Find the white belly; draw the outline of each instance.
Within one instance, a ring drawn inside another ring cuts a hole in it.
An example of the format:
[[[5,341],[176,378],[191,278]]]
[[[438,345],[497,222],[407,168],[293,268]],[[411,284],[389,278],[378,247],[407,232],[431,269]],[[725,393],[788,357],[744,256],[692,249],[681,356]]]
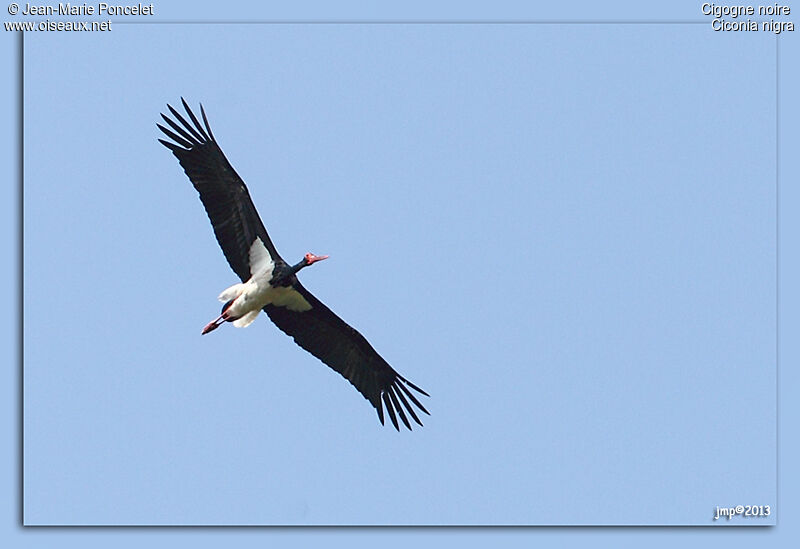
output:
[[[251,279],[244,283],[235,285],[225,290],[220,296],[220,301],[228,302],[231,298],[234,300],[228,310],[230,316],[237,317],[241,317],[253,311],[259,311],[269,303],[271,302],[274,289],[269,285],[268,281],[262,281]]]
[[[220,301],[226,302],[231,299],[235,299],[227,311],[230,316],[238,319],[232,323],[237,327],[245,327],[254,321],[258,314],[265,306],[270,305],[285,307],[292,311],[303,312],[311,309],[312,307],[305,298],[291,287],[271,287],[267,281],[252,278],[245,283],[235,285],[225,290],[220,296]]]

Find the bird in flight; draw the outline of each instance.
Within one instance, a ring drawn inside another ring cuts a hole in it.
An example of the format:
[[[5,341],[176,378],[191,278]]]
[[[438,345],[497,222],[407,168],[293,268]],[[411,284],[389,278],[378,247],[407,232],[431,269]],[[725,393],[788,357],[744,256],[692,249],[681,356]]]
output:
[[[167,106],[173,118],[160,114],[169,128],[157,123],[157,127],[171,140],[159,139],[176,157],[198,193],[212,225],[217,240],[230,266],[241,281],[224,290],[217,298],[224,304],[220,315],[203,328],[202,334],[207,334],[228,321],[237,327],[248,327],[263,309],[278,328],[293,338],[297,344],[347,379],[376,409],[380,422],[384,425],[384,406],[394,427],[399,431],[398,416],[407,429],[411,429],[409,417],[421,427],[421,422],[414,408],[429,414],[412,391],[428,396],[426,392],[404,378],[387,363],[361,334],[336,315],[301,284],[296,276],[299,271],[329,257],[308,253],[295,265],[288,265],[277,252],[257,212],[244,182],[229,163],[213,135],[201,104],[202,126],[183,98],[182,103],[191,124],[171,106]]]

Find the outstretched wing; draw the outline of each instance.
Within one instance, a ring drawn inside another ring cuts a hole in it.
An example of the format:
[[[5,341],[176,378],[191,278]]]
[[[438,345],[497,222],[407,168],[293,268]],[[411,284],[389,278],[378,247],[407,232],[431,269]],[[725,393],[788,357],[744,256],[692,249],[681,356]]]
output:
[[[430,395],[401,376],[382,358],[359,332],[347,324],[307,290],[295,278],[291,288],[303,297],[310,307],[292,308],[270,304],[263,309],[275,324],[284,332],[292,337],[297,344],[343,376],[376,408],[380,421],[384,424],[384,406],[395,428],[399,430],[397,415],[407,428],[412,429],[406,411],[417,424],[422,424],[413,406],[425,413],[430,414],[411,391],[413,390],[425,396]]]
[[[232,167],[217,143],[211,131],[202,104],[201,111],[203,127],[182,97],[182,104],[191,121],[189,122],[171,106],[167,106],[175,121],[164,114],[160,115],[171,130],[157,123],[157,127],[172,141],[158,139],[161,143],[172,151],[179,161],[198,193],[213,227],[216,238],[232,270],[245,282],[251,275],[249,251],[256,238],[261,238],[274,263],[283,263],[270,239],[253,203],[245,184]]]

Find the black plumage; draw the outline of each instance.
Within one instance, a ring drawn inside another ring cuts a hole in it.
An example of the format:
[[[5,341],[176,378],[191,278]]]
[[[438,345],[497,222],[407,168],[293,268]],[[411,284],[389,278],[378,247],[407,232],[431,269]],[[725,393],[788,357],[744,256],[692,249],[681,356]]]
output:
[[[243,282],[251,278],[250,251],[256,238],[260,238],[274,263],[270,286],[288,286],[311,306],[301,311],[270,303],[263,308],[271,320],[300,346],[346,378],[375,408],[383,425],[385,408],[393,425],[399,430],[398,417],[407,428],[411,429],[410,419],[422,426],[414,407],[429,414],[412,391],[428,396],[426,392],[399,375],[375,350],[361,334],[345,322],[301,285],[296,275],[303,263],[290,267],[278,254],[258,214],[245,185],[223,154],[212,133],[204,110],[201,104],[202,125],[183,99],[181,100],[191,123],[169,105],[167,106],[175,121],[162,113],[162,118],[171,129],[157,123],[158,128],[172,141],[158,139],[176,156],[198,193],[210,220],[217,240],[230,266]]]

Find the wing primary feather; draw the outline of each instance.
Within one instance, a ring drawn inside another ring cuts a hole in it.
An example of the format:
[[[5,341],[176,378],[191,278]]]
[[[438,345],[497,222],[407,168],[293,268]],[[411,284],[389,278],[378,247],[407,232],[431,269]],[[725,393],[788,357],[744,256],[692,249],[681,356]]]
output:
[[[430,397],[428,393],[417,386],[398,374],[398,377],[401,381],[405,383],[415,390],[424,395]]]
[[[205,141],[202,136],[197,132],[175,108],[168,104],[167,106],[170,111],[175,118],[195,137],[198,143]]]
[[[205,134],[202,127],[193,112],[189,107],[185,100],[182,97],[181,100],[186,111],[189,116],[194,124],[195,127],[199,133],[203,136],[205,141],[209,141],[210,140],[209,136]]]
[[[411,426],[400,403],[396,397],[394,388],[390,387],[387,391],[388,392],[396,410],[402,421],[406,427],[410,430],[412,430]]]
[[[176,123],[171,119],[165,115],[161,114],[162,119],[171,127],[188,141],[195,145],[201,144],[197,140],[182,127]]]
[[[206,114],[202,105],[201,103],[200,105],[201,113],[205,126],[205,128],[210,137],[212,141],[216,141],[214,137],[207,119]]]
[[[399,427],[396,416],[389,397],[387,393],[388,392],[384,392],[382,396],[386,407],[386,411],[387,411],[392,422],[395,428],[399,431]]]
[[[381,425],[385,425],[384,418],[383,408],[379,399],[377,404],[375,407],[377,411],[378,416],[381,423]]]
[[[406,394],[419,409],[428,415],[430,414],[414,395],[402,383],[398,383],[398,385],[402,391]]]
[[[395,390],[396,395],[400,399],[403,404],[405,408],[409,413],[417,424],[421,426],[423,425],[414,411],[412,406],[408,402],[403,394],[402,390]]]
[[[158,141],[175,153],[177,151],[185,151],[185,149],[183,149],[175,144],[162,139],[158,139]]]
[[[160,124],[157,124],[157,127],[166,135],[172,139],[178,144],[182,146],[185,149],[191,149],[194,145],[166,128]],[[164,141],[161,142],[164,143]]]

